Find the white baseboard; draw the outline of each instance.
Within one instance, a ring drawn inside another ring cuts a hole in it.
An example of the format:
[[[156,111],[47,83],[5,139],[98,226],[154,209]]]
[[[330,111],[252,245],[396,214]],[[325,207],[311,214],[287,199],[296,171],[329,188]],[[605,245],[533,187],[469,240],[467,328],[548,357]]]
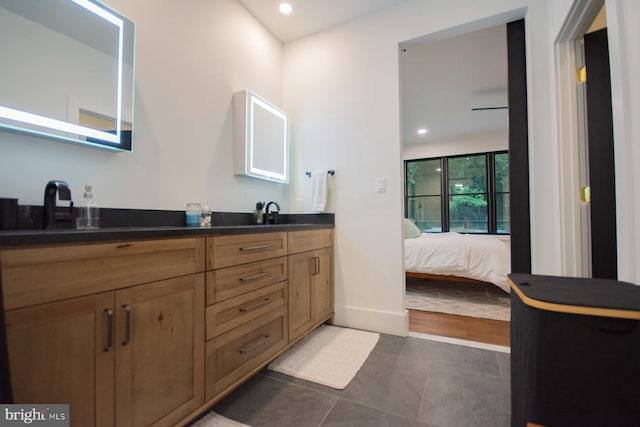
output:
[[[447,337],[428,334],[413,332],[409,332],[408,336],[427,340],[440,342],[459,345],[475,348],[490,350],[498,352],[509,353],[509,355],[511,351],[510,347],[471,341],[460,339]]]
[[[357,307],[339,306],[334,307],[335,314],[334,319],[334,325],[383,333],[400,336],[407,336],[408,330],[408,313],[405,309],[403,312],[397,313],[369,310]]]

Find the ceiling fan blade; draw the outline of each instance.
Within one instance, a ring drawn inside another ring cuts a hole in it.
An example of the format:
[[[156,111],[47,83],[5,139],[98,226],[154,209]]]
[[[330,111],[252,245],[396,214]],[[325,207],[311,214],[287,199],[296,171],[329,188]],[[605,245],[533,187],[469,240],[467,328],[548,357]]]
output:
[[[508,106],[499,106],[497,107],[475,107],[470,110],[472,111],[476,111],[493,110],[497,110],[508,109]]]

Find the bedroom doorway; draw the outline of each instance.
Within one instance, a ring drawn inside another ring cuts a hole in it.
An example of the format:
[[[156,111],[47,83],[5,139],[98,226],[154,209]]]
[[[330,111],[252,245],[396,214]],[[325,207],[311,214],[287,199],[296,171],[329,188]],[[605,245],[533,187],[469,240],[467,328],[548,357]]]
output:
[[[483,49],[473,46],[472,41],[480,40],[491,28],[461,35],[471,38],[464,43],[472,53],[455,51],[452,46],[455,37],[447,38],[429,37],[425,40],[413,40],[400,44],[401,72],[401,117],[403,133],[403,157],[405,162],[412,159],[444,158],[484,152],[517,151],[515,163],[518,174],[514,179],[510,174],[510,209],[519,213],[515,228],[526,232],[508,234],[506,245],[516,252],[511,261],[512,267],[515,258],[518,272],[530,272],[529,198],[528,177],[528,136],[526,114],[526,71],[524,47],[524,20],[493,27],[502,40],[488,43]],[[509,315],[500,320],[486,316],[462,315],[426,310],[409,310],[409,331],[464,339],[502,345],[509,344]],[[404,79],[405,73],[428,80],[435,71],[407,70],[410,54],[422,48],[421,44],[431,44],[431,48],[439,43],[445,46],[442,58],[429,57],[427,61],[445,72],[454,82],[436,84],[431,93],[425,93],[422,87],[408,88]],[[429,280],[430,285],[438,293],[468,294],[495,300],[509,300],[509,294],[486,283],[461,283],[446,277],[441,280]],[[425,214],[424,210],[420,211],[424,224],[430,224],[431,231],[437,231],[438,224],[431,224],[437,219],[448,231],[450,200],[457,193],[443,186],[441,191],[430,191],[434,194],[413,194],[412,209],[431,204],[446,204],[437,215]],[[459,98],[456,89],[471,80],[483,75],[481,61],[487,58],[494,63],[504,61],[504,81],[495,82],[496,72],[485,73],[488,83],[485,87],[470,91],[476,96],[473,100]],[[411,294],[423,279],[407,277],[406,285],[407,299],[413,298]],[[414,103],[413,94],[431,100],[431,104],[417,109],[415,105],[407,105],[407,98]],[[449,124],[457,135],[450,137],[442,127],[442,123]],[[469,131],[469,123],[480,121],[481,131]],[[469,66],[460,66],[458,61],[466,56],[473,58]],[[495,57],[496,46],[503,45],[502,60]],[[515,178],[519,194],[513,196],[514,187],[511,183]],[[507,69],[511,70],[516,67],[511,80],[507,79]],[[505,121],[496,127],[495,117],[500,117]],[[409,217],[409,204],[405,201],[405,216]],[[450,108],[461,110],[468,117],[463,117]],[[425,121],[437,116],[433,126]],[[437,192],[445,202],[439,202],[435,196]],[[468,73],[462,78],[457,68]],[[405,198],[409,193],[409,188],[405,185]],[[494,289],[503,294],[494,295]],[[512,219],[508,228],[514,227]],[[491,214],[497,214],[494,206]],[[487,217],[492,216],[487,208]],[[516,58],[515,63],[508,55]]]

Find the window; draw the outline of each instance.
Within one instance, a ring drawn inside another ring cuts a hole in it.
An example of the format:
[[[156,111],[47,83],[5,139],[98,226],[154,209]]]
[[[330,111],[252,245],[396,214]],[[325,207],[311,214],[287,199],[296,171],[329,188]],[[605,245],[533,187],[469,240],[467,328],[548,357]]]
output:
[[[509,157],[507,152],[492,152],[479,154],[412,160],[405,161],[405,210],[407,217],[413,220],[422,231],[431,232],[452,231],[470,233],[508,234],[510,230],[509,213]]]
[[[510,208],[509,185],[509,157],[508,153],[495,153],[494,158],[495,190],[496,222],[496,233],[501,234],[510,234],[510,223],[509,216]]]
[[[441,163],[440,159],[429,159],[418,162],[406,162],[406,211],[413,213],[408,217],[415,221],[417,226],[423,231],[442,231],[442,223],[441,206],[442,202]]]

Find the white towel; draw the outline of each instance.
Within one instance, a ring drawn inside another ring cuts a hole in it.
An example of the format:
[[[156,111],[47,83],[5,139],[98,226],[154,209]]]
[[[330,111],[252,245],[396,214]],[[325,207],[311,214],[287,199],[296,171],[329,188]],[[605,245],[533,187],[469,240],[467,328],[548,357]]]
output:
[[[325,212],[327,203],[328,183],[328,173],[325,169],[324,171],[315,171],[311,173],[312,201],[311,206],[311,210],[315,212]]]

